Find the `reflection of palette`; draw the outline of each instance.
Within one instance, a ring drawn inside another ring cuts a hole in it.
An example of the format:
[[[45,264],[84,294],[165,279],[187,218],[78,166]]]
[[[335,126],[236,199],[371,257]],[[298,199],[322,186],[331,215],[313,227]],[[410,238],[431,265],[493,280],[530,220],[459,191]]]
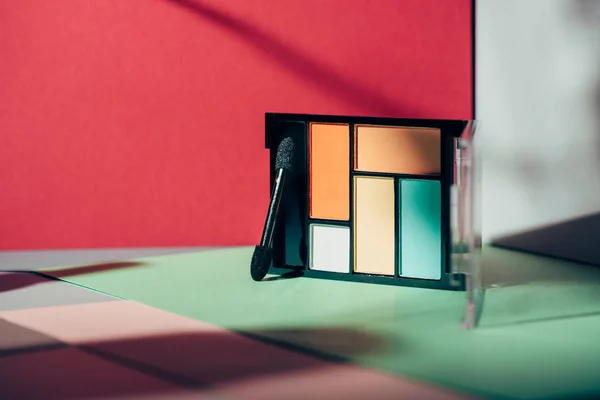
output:
[[[286,183],[274,240],[274,268],[279,269],[303,269],[307,276],[447,289],[463,289],[462,281],[456,282],[449,273],[450,229],[450,190],[455,178],[455,147],[467,121],[394,119],[281,114],[266,114],[266,145],[271,150],[271,165],[273,170],[277,146],[284,137],[291,137],[296,144],[295,173]]]

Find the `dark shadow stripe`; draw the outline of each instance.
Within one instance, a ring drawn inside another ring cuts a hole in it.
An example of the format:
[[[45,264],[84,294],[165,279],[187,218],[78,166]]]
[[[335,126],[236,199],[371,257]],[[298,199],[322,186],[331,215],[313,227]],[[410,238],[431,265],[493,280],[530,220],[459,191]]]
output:
[[[181,386],[190,389],[205,389],[209,387],[209,385],[198,381],[166,370],[161,368],[157,367],[109,352],[103,351],[93,347],[84,345],[77,345],[75,348],[89,355],[102,359],[111,363],[120,365],[140,372],[157,379]]]
[[[319,350],[314,349],[281,339],[276,339],[262,335],[257,333],[240,330],[231,330],[231,332],[252,340],[273,346],[303,355],[318,359],[318,360],[331,363],[353,364],[349,358],[336,355]]]
[[[0,358],[4,357],[8,357],[27,354],[43,352],[64,349],[71,347],[67,344],[63,343],[55,343],[53,344],[49,344],[39,345],[17,348],[0,350]]]

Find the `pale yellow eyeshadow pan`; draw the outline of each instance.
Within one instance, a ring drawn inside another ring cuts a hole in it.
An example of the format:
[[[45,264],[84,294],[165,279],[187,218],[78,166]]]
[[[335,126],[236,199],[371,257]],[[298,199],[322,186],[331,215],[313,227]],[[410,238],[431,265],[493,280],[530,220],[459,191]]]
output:
[[[389,275],[395,275],[395,195],[393,178],[369,177],[354,177],[354,271],[358,273]]]

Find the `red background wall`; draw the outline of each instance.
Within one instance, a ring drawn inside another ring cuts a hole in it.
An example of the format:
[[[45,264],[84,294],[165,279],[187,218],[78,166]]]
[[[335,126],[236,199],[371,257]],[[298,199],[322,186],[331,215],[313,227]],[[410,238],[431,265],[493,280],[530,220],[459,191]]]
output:
[[[265,111],[435,118],[471,118],[471,47],[470,0],[217,0],[213,1],[141,0],[1,0],[0,5],[0,181],[0,249],[28,249],[248,244],[259,241],[268,201],[268,157],[264,145],[263,121]]]

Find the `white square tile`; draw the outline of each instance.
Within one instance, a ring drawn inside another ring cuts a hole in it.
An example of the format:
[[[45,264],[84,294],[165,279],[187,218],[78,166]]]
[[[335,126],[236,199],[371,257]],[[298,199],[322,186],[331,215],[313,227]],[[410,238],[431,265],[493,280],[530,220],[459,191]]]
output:
[[[350,269],[350,229],[347,227],[334,226],[332,225],[310,224],[310,269],[314,270],[343,273],[349,273]]]

